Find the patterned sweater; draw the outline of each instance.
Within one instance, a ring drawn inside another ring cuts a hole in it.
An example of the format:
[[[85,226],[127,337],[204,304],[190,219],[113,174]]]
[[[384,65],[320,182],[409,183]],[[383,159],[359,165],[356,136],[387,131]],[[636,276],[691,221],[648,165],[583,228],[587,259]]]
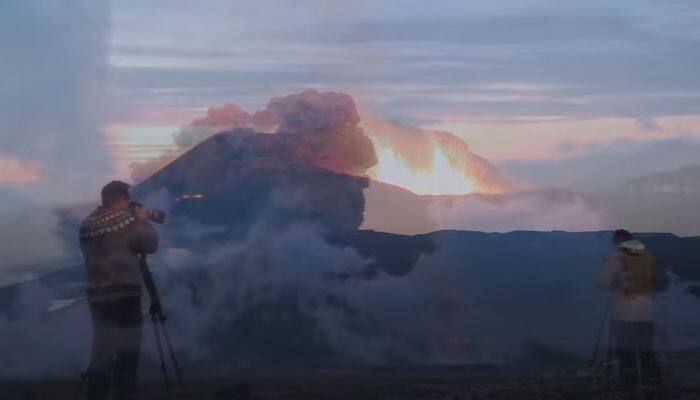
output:
[[[82,222],[79,232],[79,238],[87,270],[87,294],[90,301],[110,300],[141,295],[142,276],[140,269],[138,255],[154,253],[158,248],[158,240],[156,232],[152,225],[147,221],[138,219],[130,212],[102,206],[92,213]]]

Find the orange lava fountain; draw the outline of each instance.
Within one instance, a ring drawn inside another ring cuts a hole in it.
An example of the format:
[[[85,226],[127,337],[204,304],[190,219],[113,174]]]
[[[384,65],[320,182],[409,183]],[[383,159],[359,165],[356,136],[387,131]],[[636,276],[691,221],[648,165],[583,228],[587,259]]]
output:
[[[388,148],[381,148],[375,142],[375,149],[377,153],[378,163],[371,173],[372,177],[379,181],[401,187],[421,195],[461,195],[474,193],[476,188],[474,180],[455,168],[441,148],[434,144],[432,150],[432,163],[425,169],[415,169],[410,167],[395,150]]]

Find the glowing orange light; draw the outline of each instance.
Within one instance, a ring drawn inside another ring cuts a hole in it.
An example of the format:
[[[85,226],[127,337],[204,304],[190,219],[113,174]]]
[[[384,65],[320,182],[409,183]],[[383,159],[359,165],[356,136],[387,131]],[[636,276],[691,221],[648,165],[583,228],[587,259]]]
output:
[[[174,199],[177,202],[184,200],[196,200],[203,199],[204,195],[200,193],[195,193],[197,194],[184,194]]]
[[[426,170],[418,170],[410,168],[404,160],[391,148],[382,148],[375,143],[375,148],[377,155],[378,163],[371,174],[373,178],[379,181],[402,187],[417,194],[426,195],[458,195],[474,193],[476,187],[474,180],[466,176],[452,165],[443,151],[437,146],[433,144],[432,155],[432,165]]]

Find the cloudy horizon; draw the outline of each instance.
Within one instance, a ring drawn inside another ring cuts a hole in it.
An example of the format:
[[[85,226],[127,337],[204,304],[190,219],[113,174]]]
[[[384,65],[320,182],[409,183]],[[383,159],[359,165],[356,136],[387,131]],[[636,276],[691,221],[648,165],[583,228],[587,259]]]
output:
[[[409,7],[392,1],[365,1],[350,9],[337,2],[259,2],[254,5],[219,1],[197,2],[150,2],[120,1],[103,8],[82,3],[57,2],[51,6],[18,5],[8,13],[6,59],[14,60],[8,69],[38,93],[56,82],[64,82],[68,64],[52,66],[54,77],[34,65],[22,71],[21,64],[75,52],[100,69],[76,83],[92,92],[61,91],[61,96],[80,100],[78,111],[100,126],[90,134],[91,146],[108,145],[112,174],[125,174],[131,161],[144,160],[172,147],[171,137],[181,125],[203,115],[206,109],[233,102],[250,112],[263,108],[269,98],[312,88],[350,93],[364,113],[427,128],[451,131],[466,141],[475,152],[498,164],[584,158],[607,146],[612,152],[624,139],[632,146],[663,145],[684,138],[695,147],[700,136],[698,57],[700,12],[689,2],[608,2],[604,5],[539,1],[528,2],[500,1],[486,4],[449,1],[436,8],[414,1]],[[4,147],[0,159],[6,172],[0,176],[2,183],[37,182],[41,173],[52,168],[45,155],[8,145],[24,129],[38,130],[19,122],[3,128]],[[67,41],[33,48],[25,46],[51,29],[64,35]],[[68,30],[70,12],[86,15],[71,26],[82,29],[77,33]],[[53,100],[46,92],[43,101],[55,108],[66,101]],[[23,115],[16,106],[7,103],[5,112]],[[694,162],[683,155],[672,168]],[[66,133],[62,135],[67,142],[74,136],[85,142],[83,135]],[[78,50],[84,43],[89,52]]]
[[[700,10],[690,1],[614,1],[601,4],[537,0],[525,3],[511,0],[484,2],[444,1],[438,6],[420,1],[358,1],[351,7],[342,1],[260,1],[252,3],[222,1],[113,1],[106,3],[61,0],[53,2],[11,1],[0,18],[2,51],[0,99],[0,211],[5,221],[29,220],[32,227],[55,224],[50,212],[32,213],[32,207],[91,201],[103,183],[110,178],[130,179],[132,163],[148,162],[177,147],[173,137],[191,121],[204,117],[209,109],[233,103],[250,113],[264,109],[269,99],[310,89],[348,93],[353,97],[361,115],[429,130],[448,131],[464,141],[470,151],[496,166],[521,187],[534,191],[555,187],[593,197],[612,210],[624,209],[630,197],[616,191],[632,179],[654,174],[700,163],[700,78]],[[613,223],[625,222],[651,212],[655,217],[631,227],[697,235],[696,221],[678,220],[678,214],[698,211],[684,185],[672,200],[684,207],[655,207],[657,199],[647,199],[644,208]],[[33,227],[19,236],[0,229],[10,244],[4,250],[20,261],[31,251],[16,245],[25,242],[37,231]],[[52,257],[60,253],[60,244],[47,237]],[[498,229],[507,229],[510,221],[499,221]]]

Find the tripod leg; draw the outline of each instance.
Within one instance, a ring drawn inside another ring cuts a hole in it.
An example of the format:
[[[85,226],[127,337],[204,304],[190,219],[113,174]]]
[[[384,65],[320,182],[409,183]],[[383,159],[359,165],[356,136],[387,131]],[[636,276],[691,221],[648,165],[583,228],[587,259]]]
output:
[[[605,369],[606,381],[605,397],[606,399],[610,396],[611,388],[611,383],[612,365],[614,357],[615,335],[614,329],[615,327],[611,318],[608,318],[608,344]]]
[[[179,385],[180,385],[181,389],[183,385],[182,372],[178,363],[170,341],[168,333],[164,322],[162,322],[161,325],[163,336],[165,340],[167,349],[170,355],[171,361],[177,377]]]
[[[610,299],[608,298],[601,321],[599,328],[597,337],[593,352],[588,366],[589,369],[593,367],[595,360],[597,356],[602,335],[606,323],[610,305]]]
[[[81,380],[77,390],[73,398],[75,400],[77,400],[82,392],[86,382],[88,376],[89,370],[89,369],[87,370],[81,374]]]
[[[161,371],[163,375],[167,393],[168,393],[168,396],[172,398],[172,395],[168,376],[167,369],[164,357],[163,352],[160,336],[159,322],[157,316],[154,314],[152,314],[152,319],[156,341],[160,362]]]

